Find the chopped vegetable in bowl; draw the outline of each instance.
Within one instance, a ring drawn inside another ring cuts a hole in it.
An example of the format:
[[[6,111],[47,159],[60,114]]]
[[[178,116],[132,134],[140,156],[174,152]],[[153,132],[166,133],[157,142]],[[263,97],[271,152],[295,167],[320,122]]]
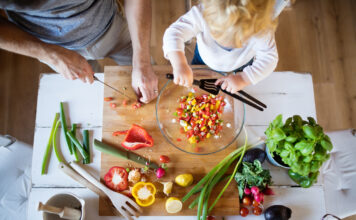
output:
[[[218,136],[223,127],[223,120],[221,120],[221,116],[223,112],[224,107],[226,104],[224,101],[222,96],[217,96],[210,94],[209,95],[205,94],[198,96],[191,92],[186,96],[182,96],[179,100],[179,106],[175,113],[188,139],[189,143],[193,144],[198,143],[203,140],[212,136]]]

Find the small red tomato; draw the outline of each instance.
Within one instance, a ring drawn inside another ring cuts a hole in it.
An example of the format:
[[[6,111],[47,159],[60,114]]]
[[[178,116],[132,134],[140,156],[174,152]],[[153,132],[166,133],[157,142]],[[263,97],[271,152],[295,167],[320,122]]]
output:
[[[244,196],[242,202],[243,205],[246,206],[250,206],[252,203],[251,198],[248,196]]]
[[[123,106],[127,106],[127,104],[128,100],[124,99],[122,103]]]
[[[161,155],[159,158],[162,163],[169,163],[170,162],[170,158],[169,157],[165,155]]]
[[[116,108],[118,106],[114,103],[110,103],[110,107],[112,108]]]
[[[240,207],[240,214],[242,217],[246,217],[249,213],[249,211],[246,207],[242,207],[241,209]]]
[[[252,205],[255,207],[257,207],[261,204],[255,200],[253,200]]]
[[[257,216],[261,215],[262,213],[262,209],[261,208],[257,206],[258,207],[254,207],[253,210],[253,214]]]
[[[104,101],[109,102],[107,101],[112,101],[114,99],[111,97],[104,97]]]

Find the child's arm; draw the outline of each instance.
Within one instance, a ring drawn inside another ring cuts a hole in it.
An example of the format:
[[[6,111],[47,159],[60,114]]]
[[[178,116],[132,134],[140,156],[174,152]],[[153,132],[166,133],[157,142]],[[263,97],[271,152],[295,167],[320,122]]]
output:
[[[230,75],[226,77],[223,77],[216,81],[216,85],[220,84],[222,89],[232,93],[236,93],[237,91],[241,90],[248,85],[252,84],[256,84],[265,78],[275,70],[278,60],[278,54],[274,38],[274,34],[270,33],[262,38],[256,40],[255,47],[256,54],[255,59],[252,65],[245,67],[242,72],[238,73],[235,75]]]
[[[168,53],[168,57],[170,61],[173,68],[173,72],[174,78],[173,82],[178,85],[189,87],[192,85],[193,81],[193,74],[192,70],[188,64],[187,60],[183,52],[181,51],[173,51]]]
[[[190,68],[184,53],[184,43],[194,37],[200,32],[202,31],[202,24],[203,18],[199,7],[194,6],[192,9],[181,17],[168,28],[165,32],[163,39],[163,49],[165,58],[169,59],[173,68],[174,79],[174,83],[179,85],[186,86],[191,86],[193,81],[193,73],[191,68]]]

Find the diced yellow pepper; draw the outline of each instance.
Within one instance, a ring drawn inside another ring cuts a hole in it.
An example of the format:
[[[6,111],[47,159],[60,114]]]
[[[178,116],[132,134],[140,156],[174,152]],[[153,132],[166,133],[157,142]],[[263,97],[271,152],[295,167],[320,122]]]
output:
[[[212,122],[213,121],[209,120],[208,125],[209,126],[211,127],[212,126]]]
[[[208,138],[210,138],[211,134],[209,133],[205,136]]]
[[[191,104],[194,105],[196,105],[196,99],[193,99]]]
[[[193,136],[188,139],[189,143],[193,144],[196,143],[196,138],[197,137]]]
[[[206,126],[204,126],[199,130],[203,131],[206,130]]]

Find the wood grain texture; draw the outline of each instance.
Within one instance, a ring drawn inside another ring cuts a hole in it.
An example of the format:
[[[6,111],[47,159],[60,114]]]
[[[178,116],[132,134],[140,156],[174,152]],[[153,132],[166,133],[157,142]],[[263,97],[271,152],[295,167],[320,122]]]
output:
[[[171,181],[179,174],[188,172],[192,174],[195,179],[194,183],[201,179],[205,174],[228,154],[235,149],[237,145],[233,144],[223,151],[212,155],[204,156],[191,155],[183,152],[169,145],[160,132],[155,117],[155,101],[136,110],[132,110],[131,103],[125,107],[120,104],[124,98],[114,93],[111,89],[104,87],[104,96],[109,96],[115,98],[114,102],[119,106],[114,110],[109,107],[109,103],[105,102],[103,108],[103,134],[102,141],[108,144],[119,147],[123,137],[113,137],[111,132],[119,130],[126,130],[130,128],[131,124],[135,123],[145,128],[153,138],[155,143],[153,147],[136,150],[137,153],[159,164],[159,155],[166,155],[170,157],[171,161],[168,165],[168,173],[159,181]],[[212,215],[237,215],[239,210],[239,204],[238,193],[234,184],[231,184],[214,209]],[[123,89],[123,87],[127,87],[126,93],[133,96],[133,91],[129,87],[131,80],[130,73],[132,67],[109,67],[105,69],[105,82],[110,84],[119,89]],[[101,159],[101,179],[112,166],[133,167],[143,167],[127,160],[122,160],[103,153]],[[167,197],[163,195],[161,191],[157,196],[156,202],[152,206],[145,208],[143,215],[157,216],[168,215],[164,207],[165,201]],[[154,69],[159,76],[159,88],[161,88],[166,81],[164,74],[170,71],[170,66],[155,66]],[[174,183],[173,192],[170,196],[182,198],[192,187],[182,188]],[[192,210],[187,207],[195,196],[184,203],[184,210],[176,214],[178,215],[195,215],[197,210]],[[99,211],[100,215],[110,215],[110,207],[105,206],[100,202]],[[154,182],[158,189],[162,190],[162,186],[158,183],[154,173],[150,173],[149,179]],[[219,186],[212,194],[211,198],[215,198],[219,190]]]

